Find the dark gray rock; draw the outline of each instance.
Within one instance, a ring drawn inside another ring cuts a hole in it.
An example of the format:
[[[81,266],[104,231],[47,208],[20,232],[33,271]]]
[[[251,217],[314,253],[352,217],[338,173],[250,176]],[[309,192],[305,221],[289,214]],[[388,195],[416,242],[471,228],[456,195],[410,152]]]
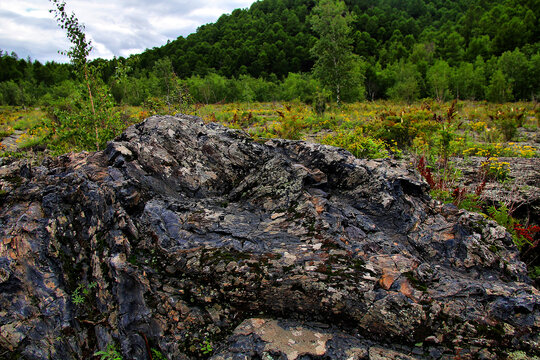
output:
[[[476,357],[480,354],[500,354],[514,349],[539,354],[540,293],[533,287],[509,235],[501,227],[481,216],[431,201],[419,176],[391,160],[359,160],[343,150],[321,145],[279,140],[258,144],[236,131],[189,116],[155,116],[129,129],[102,152],[65,155],[31,168],[21,162],[0,168],[1,201],[0,216],[0,356],[10,353],[28,359],[86,359],[113,341],[126,359],[146,359],[154,348],[171,359],[201,358],[228,359],[384,359]]]

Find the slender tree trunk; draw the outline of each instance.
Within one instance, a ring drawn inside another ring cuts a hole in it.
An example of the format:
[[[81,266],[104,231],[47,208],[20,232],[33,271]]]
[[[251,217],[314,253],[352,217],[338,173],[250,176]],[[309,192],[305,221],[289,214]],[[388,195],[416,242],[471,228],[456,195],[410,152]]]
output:
[[[334,68],[333,70],[336,83],[336,98],[338,107],[342,106],[341,105],[340,93],[340,89],[341,79],[339,78],[338,65],[338,59],[337,61],[336,57],[333,57]]]
[[[168,110],[168,114],[171,114],[171,108],[170,91],[170,86],[168,80],[166,84],[167,88],[167,102]]]
[[[87,87],[89,95],[91,106],[92,113],[94,118],[95,131],[96,143],[96,148],[98,152],[99,150],[99,144],[98,125],[96,119],[95,120],[96,114],[94,104],[93,97],[90,85],[89,77],[88,76],[88,72],[86,64],[85,64],[84,68],[84,72],[85,80]]]

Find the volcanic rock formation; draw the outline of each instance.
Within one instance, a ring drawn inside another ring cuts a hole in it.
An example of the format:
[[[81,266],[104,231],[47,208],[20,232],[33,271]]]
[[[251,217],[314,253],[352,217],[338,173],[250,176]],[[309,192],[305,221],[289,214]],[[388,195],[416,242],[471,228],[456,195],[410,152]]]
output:
[[[236,131],[189,116],[154,116],[128,129],[102,152],[73,154],[46,160],[37,167],[20,161],[0,168],[0,357],[32,359],[90,359],[94,353],[114,343],[125,359],[158,359],[159,353],[170,359],[324,359],[495,358],[516,350],[539,354],[540,294],[532,285],[510,237],[501,226],[481,216],[430,200],[425,183],[413,172],[390,160],[361,160],[338,148],[296,141],[272,140],[262,145]]]

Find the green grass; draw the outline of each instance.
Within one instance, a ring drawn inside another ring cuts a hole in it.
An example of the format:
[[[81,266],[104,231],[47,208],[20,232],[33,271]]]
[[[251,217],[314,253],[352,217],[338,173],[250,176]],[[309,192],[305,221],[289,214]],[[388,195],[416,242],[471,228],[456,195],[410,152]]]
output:
[[[317,114],[311,106],[299,102],[281,103],[238,103],[206,105],[196,104],[190,110],[191,114],[200,116],[207,122],[218,122],[230,127],[244,130],[256,139],[264,140],[270,138],[309,139],[343,146],[359,156],[385,157],[403,153],[432,158],[454,156],[479,156],[538,157],[539,151],[519,136],[521,126],[533,134],[539,130],[538,110],[533,102],[514,103],[501,105],[466,101],[455,104],[426,101],[410,104],[385,101],[367,102],[329,106],[325,113]],[[40,146],[57,149],[61,152],[85,150],[79,147],[73,148],[74,141],[68,137],[58,138],[54,124],[42,110],[0,107],[0,137],[8,136],[15,130],[25,131],[20,143],[21,148]],[[121,110],[124,123],[126,127],[156,113],[165,113],[166,109],[149,109],[123,106]],[[448,117],[448,111],[452,106],[453,116]]]
[[[332,133],[334,138],[345,134],[349,139],[347,143],[365,144],[364,138],[371,138],[374,144],[385,143],[389,154],[395,154],[392,148],[414,154],[436,156],[489,156],[538,157],[538,149],[534,148],[517,135],[520,127],[526,128],[530,132],[538,131],[538,112],[534,103],[517,103],[498,105],[481,102],[457,102],[453,108],[453,116],[449,119],[448,112],[452,103],[440,103],[428,100],[423,102],[408,104],[385,101],[346,104],[341,107],[332,106],[322,115],[318,114],[309,106],[298,102],[288,103],[237,103],[218,105],[203,105],[195,108],[194,113],[209,122],[219,122],[230,127],[243,129],[256,138],[288,137],[293,138],[317,138],[321,141]]]
[[[19,119],[18,118],[12,127],[16,130],[21,130],[21,131],[30,129],[42,122],[43,118],[47,115],[43,111],[39,110],[30,110],[22,113]]]
[[[12,107],[2,106],[0,109],[0,140],[13,134],[15,130],[25,132],[39,125],[46,116],[46,113],[39,109],[22,109],[18,107]]]

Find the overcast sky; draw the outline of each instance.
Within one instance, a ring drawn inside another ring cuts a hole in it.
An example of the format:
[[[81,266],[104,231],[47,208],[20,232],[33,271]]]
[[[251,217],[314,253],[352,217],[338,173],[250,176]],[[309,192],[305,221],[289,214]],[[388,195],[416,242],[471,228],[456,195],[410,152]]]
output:
[[[255,0],[136,0],[66,0],[68,13],[74,12],[79,21],[85,25],[87,37],[91,38],[94,49],[91,54],[91,58],[109,58],[129,55],[142,52],[146,49],[166,44],[167,40],[173,40],[180,36],[186,36],[195,31],[201,25],[215,21],[223,14],[238,8],[248,8]],[[49,0],[0,0],[0,49],[10,52],[14,51],[22,58],[30,57],[43,62],[50,61],[69,62],[68,57],[58,54],[58,50],[67,50],[70,46],[64,30],[60,29],[49,10],[54,6]]]

